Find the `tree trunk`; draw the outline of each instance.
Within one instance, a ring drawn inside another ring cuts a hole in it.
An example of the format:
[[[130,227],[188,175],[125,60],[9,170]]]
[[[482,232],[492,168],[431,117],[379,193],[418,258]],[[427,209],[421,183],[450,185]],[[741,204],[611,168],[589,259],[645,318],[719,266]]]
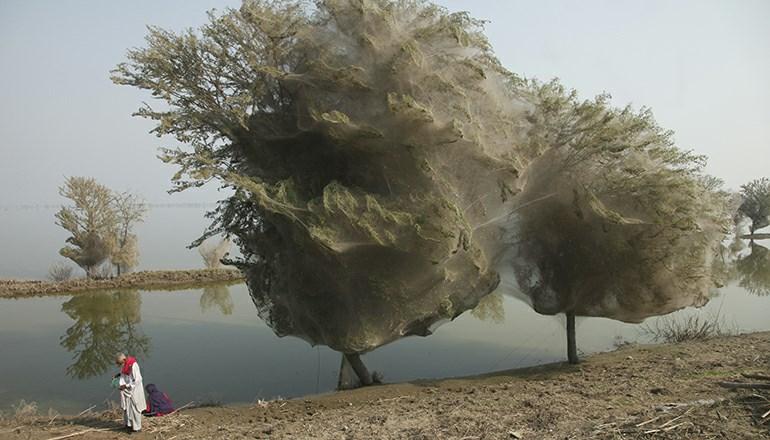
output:
[[[360,381],[362,386],[367,386],[372,385],[373,381],[372,376],[361,359],[360,360],[360,355],[355,353],[351,354],[343,354],[355,372],[358,377]]]
[[[567,323],[567,342],[568,360],[570,364],[579,364],[579,359],[577,351],[576,337],[575,322],[575,315],[571,312],[566,313]]]

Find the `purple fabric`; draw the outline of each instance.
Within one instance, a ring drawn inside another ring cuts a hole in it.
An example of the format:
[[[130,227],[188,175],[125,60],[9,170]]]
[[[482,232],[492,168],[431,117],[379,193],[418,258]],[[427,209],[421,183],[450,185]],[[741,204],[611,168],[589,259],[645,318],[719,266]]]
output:
[[[163,415],[172,413],[174,410],[173,404],[166,394],[161,392],[154,384],[149,384],[145,387],[147,394],[148,412],[157,415]]]

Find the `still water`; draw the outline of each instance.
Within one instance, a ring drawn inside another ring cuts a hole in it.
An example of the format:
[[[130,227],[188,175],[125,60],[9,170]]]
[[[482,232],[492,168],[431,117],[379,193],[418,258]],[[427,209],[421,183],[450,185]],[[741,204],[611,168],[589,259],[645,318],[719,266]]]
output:
[[[138,356],[146,383],[155,383],[181,405],[192,400],[229,403],[242,403],[279,397],[291,397],[330,391],[335,387],[341,356],[324,347],[314,348],[298,338],[278,338],[258,317],[245,285],[234,286],[172,292],[132,291],[106,292],[71,296],[0,300],[0,401],[4,410],[21,399],[38,402],[40,410],[51,408],[64,413],[76,413],[96,403],[101,408],[106,399],[116,399],[109,386],[113,353],[125,349]],[[565,348],[564,325],[560,318],[538,315],[517,299],[498,297],[490,302],[482,319],[469,313],[439,328],[432,337],[402,339],[363,357],[370,368],[384,373],[387,382],[475,374],[563,360]],[[770,296],[755,295],[735,284],[722,289],[719,296],[703,309],[679,311],[678,315],[720,313],[727,323],[743,331],[770,330]],[[598,318],[585,318],[578,321],[578,345],[584,353],[611,350],[617,342],[649,340],[639,326]]]

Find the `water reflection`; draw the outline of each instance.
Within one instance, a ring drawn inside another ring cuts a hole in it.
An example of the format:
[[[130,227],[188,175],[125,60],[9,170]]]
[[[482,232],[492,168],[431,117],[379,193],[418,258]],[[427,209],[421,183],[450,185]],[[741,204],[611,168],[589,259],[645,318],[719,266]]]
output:
[[[75,321],[60,338],[60,345],[73,354],[74,362],[65,370],[68,376],[80,379],[84,379],[105,373],[113,363],[115,353],[121,351],[130,353],[141,358],[146,358],[150,349],[150,338],[144,334],[139,326],[141,319],[141,297],[137,290],[106,293],[94,293],[77,295],[62,304],[62,311]]]
[[[200,307],[202,312],[206,312],[216,307],[224,315],[228,316],[232,314],[234,309],[234,303],[228,286],[222,285],[218,286],[205,287],[200,298]]]
[[[762,296],[766,295],[770,295],[770,249],[752,242],[750,243],[751,253],[744,257],[737,259],[735,263],[735,271],[739,280],[740,286],[753,294]]]

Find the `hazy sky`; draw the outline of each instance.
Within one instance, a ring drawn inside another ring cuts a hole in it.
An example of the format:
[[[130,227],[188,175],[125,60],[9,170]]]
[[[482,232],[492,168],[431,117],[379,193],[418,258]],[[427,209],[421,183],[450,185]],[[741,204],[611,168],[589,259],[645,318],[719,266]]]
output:
[[[678,143],[710,157],[709,171],[735,188],[747,180],[770,174],[770,1],[554,1],[440,0],[452,10],[469,10],[475,17],[489,20],[488,35],[503,64],[514,72],[543,79],[559,76],[566,85],[578,89],[585,98],[607,90],[618,105],[651,106],[661,126],[675,130]],[[0,205],[61,203],[56,188],[68,174],[93,176],[114,189],[132,189],[153,203],[212,201],[218,198],[214,188],[171,196],[165,194],[173,169],[154,158],[163,141],[147,133],[152,123],[129,116],[147,96],[133,89],[112,85],[108,71],[123,59],[127,48],[142,45],[147,23],[176,30],[204,23],[206,9],[236,6],[240,1],[181,0],[114,2],[91,0],[0,0]]]

